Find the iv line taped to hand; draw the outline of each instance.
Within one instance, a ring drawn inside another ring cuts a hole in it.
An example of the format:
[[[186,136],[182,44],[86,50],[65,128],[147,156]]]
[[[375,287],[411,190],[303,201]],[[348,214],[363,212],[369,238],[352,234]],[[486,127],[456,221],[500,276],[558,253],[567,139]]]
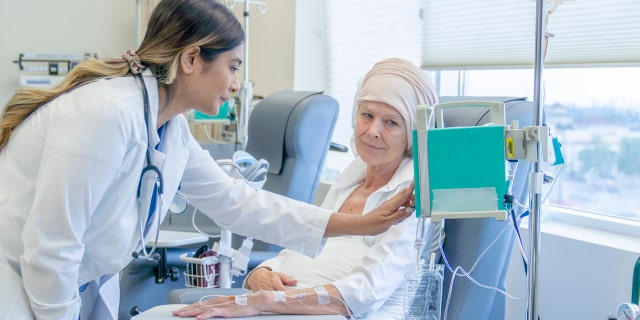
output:
[[[349,318],[355,318],[345,301],[341,297],[330,294],[323,285],[312,288],[313,292],[302,292],[294,294],[288,294],[284,291],[277,291],[259,290],[255,292],[250,292],[240,295],[206,295],[200,298],[198,304],[203,307],[220,308],[229,307],[233,305],[242,306],[250,306],[250,300],[256,295],[262,293],[269,292],[273,295],[274,303],[285,303],[285,304],[297,302],[303,305],[317,306],[330,304],[333,301],[337,301],[345,307]],[[204,300],[226,297],[227,301],[211,303]],[[316,295],[315,303],[310,304],[305,302],[305,298]]]

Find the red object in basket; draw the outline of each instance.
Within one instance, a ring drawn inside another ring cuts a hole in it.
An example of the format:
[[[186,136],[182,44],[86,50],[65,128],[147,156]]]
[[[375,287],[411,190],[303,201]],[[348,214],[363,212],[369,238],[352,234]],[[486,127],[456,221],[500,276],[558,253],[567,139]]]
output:
[[[213,265],[206,266],[208,268],[208,273],[204,271],[205,266],[201,264],[200,268],[202,268],[199,272],[203,275],[210,274],[214,274],[214,280],[213,287],[218,287],[219,285],[219,272],[220,270],[219,263],[217,263]],[[216,256],[217,254],[214,250],[209,250],[202,253],[198,256],[198,258],[202,258],[212,256]],[[209,283],[207,281],[205,277],[203,281],[203,286],[205,287],[209,287]]]

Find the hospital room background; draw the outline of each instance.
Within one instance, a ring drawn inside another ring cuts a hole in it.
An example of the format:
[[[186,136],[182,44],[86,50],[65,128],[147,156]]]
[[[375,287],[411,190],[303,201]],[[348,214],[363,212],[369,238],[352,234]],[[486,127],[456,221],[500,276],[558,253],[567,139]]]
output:
[[[541,319],[604,319],[613,314],[621,303],[630,301],[633,269],[640,252],[640,83],[640,25],[640,4],[634,0],[599,1],[593,0],[546,1],[560,6],[549,17],[549,38],[543,76],[545,118],[553,136],[561,142],[565,164],[560,168],[545,165],[545,178],[552,180],[543,190],[544,201],[541,211],[541,226],[538,306]],[[348,148],[347,152],[328,152],[318,193],[323,191],[354,156],[350,147],[353,98],[359,79],[375,62],[388,57],[402,57],[422,66],[433,78],[441,96],[501,96],[533,98],[534,83],[533,56],[534,44],[535,0],[454,1],[436,0],[368,1],[362,0],[264,0],[266,10],[250,6],[248,65],[248,78],[253,84],[253,96],[260,98],[281,90],[322,91],[338,100],[341,110],[331,141]],[[118,57],[129,48],[134,48],[144,27],[145,9],[153,5],[153,0],[36,0],[14,1],[3,0],[0,9],[0,100],[3,106],[25,78],[17,63],[23,53],[25,62],[30,55],[90,55]],[[514,245],[505,290],[518,299],[506,298],[506,319],[523,319],[527,305],[527,280],[519,250]],[[524,39],[510,38],[518,27],[530,28],[529,36]],[[233,9],[242,24],[244,3],[238,1]],[[529,237],[526,218],[521,227],[525,248]],[[199,127],[193,126],[194,135],[211,145]],[[486,30],[497,22],[502,22],[500,33]],[[240,82],[244,81],[244,72],[240,71]]]

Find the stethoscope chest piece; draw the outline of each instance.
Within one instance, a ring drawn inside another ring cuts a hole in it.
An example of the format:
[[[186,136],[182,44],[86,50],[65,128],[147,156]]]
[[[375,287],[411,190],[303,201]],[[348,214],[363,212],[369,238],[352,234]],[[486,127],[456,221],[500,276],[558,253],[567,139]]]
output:
[[[175,195],[169,207],[169,211],[171,214],[178,215],[184,214],[187,210],[188,206],[188,201],[184,195],[180,192],[178,191]]]

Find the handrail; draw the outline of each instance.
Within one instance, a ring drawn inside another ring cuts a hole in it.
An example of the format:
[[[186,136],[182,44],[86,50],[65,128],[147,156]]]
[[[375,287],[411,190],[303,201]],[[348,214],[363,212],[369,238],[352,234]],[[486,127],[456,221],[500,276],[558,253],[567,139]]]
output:
[[[632,295],[631,302],[637,305],[640,305],[640,256],[636,262],[634,269],[632,287]]]

